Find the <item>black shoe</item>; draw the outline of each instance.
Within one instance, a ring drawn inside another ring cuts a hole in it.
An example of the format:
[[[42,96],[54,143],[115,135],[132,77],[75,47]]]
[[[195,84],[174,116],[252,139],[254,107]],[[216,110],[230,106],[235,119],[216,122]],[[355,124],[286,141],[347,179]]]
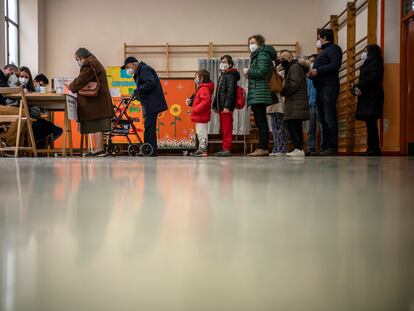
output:
[[[305,155],[308,157],[316,156],[319,154],[314,151],[307,151]]]
[[[362,156],[370,157],[381,156],[381,151],[376,151],[368,150],[368,151],[362,154]]]
[[[330,149],[327,149],[319,153],[319,156],[336,156],[338,155],[337,150],[333,148],[328,148]]]
[[[195,157],[207,157],[207,152],[200,150],[198,150],[192,153],[190,153],[190,156]]]
[[[222,150],[220,151],[216,153],[215,152],[215,156],[220,157],[231,157],[232,155],[230,151],[224,150]]]
[[[52,142],[57,140],[62,134],[63,133],[63,129],[59,127],[55,126],[54,130],[53,131],[52,136],[51,138],[53,139]]]

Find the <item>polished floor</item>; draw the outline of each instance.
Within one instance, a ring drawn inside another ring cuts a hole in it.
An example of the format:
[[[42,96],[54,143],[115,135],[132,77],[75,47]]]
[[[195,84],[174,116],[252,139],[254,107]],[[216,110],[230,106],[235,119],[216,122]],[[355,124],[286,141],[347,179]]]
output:
[[[112,158],[98,159],[0,159],[0,311],[7,311],[136,311],[236,310],[349,311],[414,311],[414,158],[346,158],[275,159],[219,158],[196,159],[181,157],[160,157],[155,159]]]

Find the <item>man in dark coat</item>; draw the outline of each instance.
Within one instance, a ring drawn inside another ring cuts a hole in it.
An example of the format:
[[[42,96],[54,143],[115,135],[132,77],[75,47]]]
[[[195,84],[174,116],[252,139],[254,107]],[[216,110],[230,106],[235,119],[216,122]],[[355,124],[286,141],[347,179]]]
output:
[[[125,59],[124,65],[120,69],[125,69],[128,74],[134,77],[137,87],[134,94],[141,103],[143,111],[144,123],[144,141],[152,145],[154,151],[153,154],[156,155],[157,149],[156,124],[157,122],[158,114],[168,109],[168,107],[164,95],[160,80],[155,70],[143,62],[139,62],[135,57],[129,57]]]
[[[0,147],[14,146],[15,145],[18,126],[18,122],[12,122],[8,128],[5,132],[0,133]],[[12,84],[12,79],[13,77],[15,82],[17,79],[15,73],[18,72],[18,68],[13,64],[8,64],[2,69],[0,69],[0,87],[9,87],[9,84]],[[7,99],[2,95],[0,95],[0,115],[17,115],[19,112],[19,108],[15,106],[7,105]],[[24,132],[25,127],[23,127]]]
[[[313,79],[314,85],[317,91],[317,107],[320,119],[320,123],[322,128],[322,140],[320,156],[331,156],[337,154],[338,146],[338,128],[337,111],[336,111],[340,85],[339,78],[339,73],[342,63],[342,51],[340,47],[334,43],[334,32],[330,29],[322,29],[319,34],[319,39],[317,44],[322,50],[316,59],[312,70],[309,71],[309,77]]]
[[[0,87],[9,87],[9,78],[15,74],[18,70],[17,66],[13,64],[8,64],[2,69],[0,69]],[[0,95],[0,105],[5,105],[6,103],[6,99],[2,96],[4,95]]]

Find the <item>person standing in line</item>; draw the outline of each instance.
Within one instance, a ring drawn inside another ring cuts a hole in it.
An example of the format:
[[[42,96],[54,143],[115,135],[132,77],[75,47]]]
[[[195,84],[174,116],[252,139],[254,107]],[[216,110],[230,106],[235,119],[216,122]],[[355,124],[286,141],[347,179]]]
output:
[[[319,154],[321,156],[336,156],[338,151],[338,130],[337,107],[337,102],[340,86],[339,73],[342,63],[343,54],[341,49],[338,45],[334,43],[334,32],[330,29],[323,29],[319,32],[317,46],[321,50],[316,59],[313,67],[309,72],[308,77],[313,80],[317,95],[316,102],[322,130],[322,142]]]
[[[253,35],[248,39],[249,47],[251,52],[249,69],[245,68],[244,73],[248,79],[248,93],[247,104],[251,107],[254,117],[256,125],[259,130],[259,146],[254,152],[249,154],[250,157],[256,157],[269,156],[269,130],[267,116],[267,106],[273,105],[274,99],[270,91],[269,84],[272,74],[273,67],[277,57],[277,51],[270,45],[265,45],[265,38],[261,35]]]

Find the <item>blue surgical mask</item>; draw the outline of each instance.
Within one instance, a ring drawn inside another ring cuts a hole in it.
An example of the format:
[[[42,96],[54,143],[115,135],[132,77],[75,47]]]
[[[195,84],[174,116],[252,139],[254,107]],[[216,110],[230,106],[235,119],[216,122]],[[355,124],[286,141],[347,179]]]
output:
[[[40,93],[40,86],[41,88],[40,84],[37,84],[35,88],[35,91],[38,93]]]

